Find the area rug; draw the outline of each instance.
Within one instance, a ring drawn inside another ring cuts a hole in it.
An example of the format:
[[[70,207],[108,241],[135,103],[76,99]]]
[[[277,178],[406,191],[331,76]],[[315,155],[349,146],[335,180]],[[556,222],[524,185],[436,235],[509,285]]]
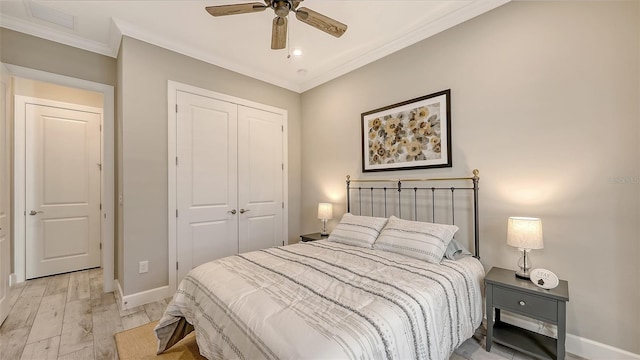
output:
[[[164,353],[160,355],[156,355],[157,347],[157,340],[153,330],[157,324],[157,321],[121,332],[115,334],[115,340],[119,358],[121,360],[146,360],[150,359],[173,360],[207,360],[199,354],[199,350],[195,338],[195,332],[191,333]]]

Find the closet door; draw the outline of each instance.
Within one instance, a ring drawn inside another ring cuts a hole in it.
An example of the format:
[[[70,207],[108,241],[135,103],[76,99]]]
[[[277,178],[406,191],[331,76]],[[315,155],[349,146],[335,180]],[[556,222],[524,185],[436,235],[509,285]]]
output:
[[[237,105],[203,96],[177,91],[178,111],[176,129],[177,152],[176,167],[177,239],[178,283],[189,270],[205,262],[238,253],[237,174]]]
[[[238,158],[239,198],[238,202],[239,210],[239,249],[241,253],[270,247],[283,244],[284,239],[283,230],[283,141],[283,119],[282,115],[243,106],[238,107]]]

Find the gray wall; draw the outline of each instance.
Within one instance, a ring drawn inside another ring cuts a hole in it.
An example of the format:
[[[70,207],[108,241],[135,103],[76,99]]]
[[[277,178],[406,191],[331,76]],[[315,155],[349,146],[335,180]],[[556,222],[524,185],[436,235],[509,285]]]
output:
[[[131,38],[124,37],[119,55],[120,91],[119,125],[121,132],[121,154],[119,186],[123,193],[122,220],[118,242],[119,256],[118,263],[123,266],[120,282],[126,295],[168,285],[167,179],[167,81],[172,80],[288,110],[289,218],[289,240],[295,241],[299,234],[300,218],[300,94],[296,93]],[[138,261],[149,260],[149,273],[138,275]]]
[[[0,58],[3,63],[18,65],[23,67],[30,68],[90,81],[115,86],[117,81],[116,68],[116,60],[110,57],[90,52],[28,35],[3,28],[0,28]]]
[[[99,93],[81,89],[72,88],[55,84],[29,79],[14,77],[13,91],[14,95],[19,95],[77,104],[103,109],[104,105],[104,98],[103,93]]]
[[[640,180],[640,110],[639,105],[640,63],[640,11],[638,2],[535,2],[513,2],[302,94],[302,134],[303,232],[318,231],[320,224],[315,215],[318,201],[336,202],[337,215],[330,223],[330,229],[336,225],[345,206],[344,175],[361,176],[360,113],[449,88],[452,93],[452,116],[453,168],[394,172],[374,176],[409,177],[469,175],[474,167],[480,170],[481,259],[487,269],[493,266],[515,269],[518,252],[504,243],[508,216],[535,216],[543,218],[545,248],[532,252],[535,267],[547,268],[569,282],[568,333],[640,354],[640,261]]]
[[[117,84],[117,75],[116,59],[71,47],[0,27],[0,62],[43,71],[114,86]],[[46,91],[38,94],[39,96],[55,100],[68,101],[68,96],[74,92],[74,88],[62,91],[54,86],[46,85]],[[89,104],[96,105],[95,100]],[[12,238],[12,249],[14,248]]]

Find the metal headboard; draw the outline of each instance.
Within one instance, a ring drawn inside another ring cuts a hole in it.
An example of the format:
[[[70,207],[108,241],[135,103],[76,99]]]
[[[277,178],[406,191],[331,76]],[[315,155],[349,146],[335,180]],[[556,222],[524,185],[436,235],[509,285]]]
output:
[[[436,209],[441,207],[435,203],[442,200],[441,192],[451,196],[445,196],[450,204],[451,216],[451,224],[455,224],[455,201],[454,194],[462,192],[472,192],[472,216],[474,240],[474,257],[479,258],[479,229],[478,196],[479,171],[474,168],[472,177],[461,177],[418,179],[365,179],[359,180],[353,179],[348,175],[346,180],[347,192],[347,212],[358,211],[357,215],[381,216],[386,217],[393,215],[402,218],[402,210],[406,208],[406,201],[413,201],[413,220],[418,220],[418,214],[421,209],[431,210],[431,222],[435,222]],[[419,204],[419,192],[428,194],[423,204]],[[370,212],[363,213],[362,203],[365,202],[365,211],[370,204]],[[440,183],[458,184],[454,186],[434,185]],[[369,185],[352,186],[352,183],[369,183]],[[357,196],[357,209],[352,204],[353,199]],[[466,185],[470,181],[473,186]]]

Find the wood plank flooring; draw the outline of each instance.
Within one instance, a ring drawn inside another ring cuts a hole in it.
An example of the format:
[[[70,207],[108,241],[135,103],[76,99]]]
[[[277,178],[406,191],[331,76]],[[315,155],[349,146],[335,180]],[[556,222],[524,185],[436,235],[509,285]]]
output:
[[[103,293],[102,269],[93,269],[26,281],[11,288],[10,293],[11,312],[0,328],[0,359],[7,360],[32,359],[45,360],[66,360],[79,359],[86,360],[117,359],[113,334],[157,320],[162,316],[170,298],[127,310],[119,309],[113,293]]]
[[[40,360],[104,360],[118,359],[113,337],[115,333],[142,325],[160,319],[168,303],[170,298],[123,311],[117,304],[113,293],[103,293],[102,269],[92,269],[26,281],[11,288],[9,296],[12,309],[0,329],[0,359],[5,360],[35,359]],[[484,333],[480,329],[474,337],[466,341],[455,351],[449,360],[461,360],[468,359],[477,360],[492,359],[529,360],[528,356],[511,350],[495,343],[489,353],[484,350]],[[566,359],[579,359],[568,355]]]

